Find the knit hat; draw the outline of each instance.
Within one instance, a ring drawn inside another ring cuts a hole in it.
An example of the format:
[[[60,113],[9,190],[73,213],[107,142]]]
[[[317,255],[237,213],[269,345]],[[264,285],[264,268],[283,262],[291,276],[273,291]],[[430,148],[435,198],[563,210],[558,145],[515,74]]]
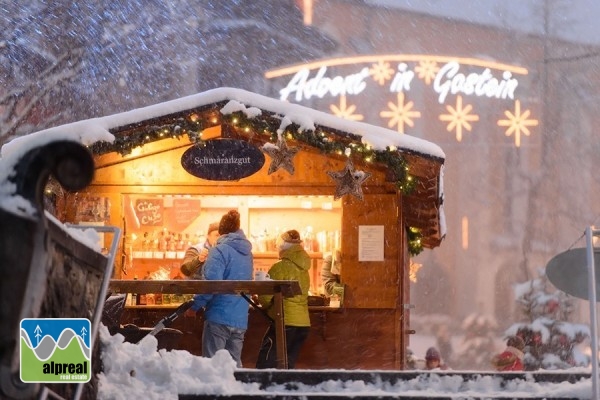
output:
[[[525,347],[525,343],[524,341],[521,337],[517,336],[509,336],[507,340],[507,346],[513,347],[521,351],[523,351]]]
[[[207,232],[207,234],[209,234],[214,231],[218,231],[219,227],[219,223],[218,222],[214,222],[209,225]]]
[[[294,244],[298,244],[302,242],[299,232],[296,230],[289,230],[285,232],[281,235],[281,237],[282,241]]]
[[[277,241],[277,247],[279,251],[283,251],[289,248],[293,245],[302,243],[299,232],[296,230],[288,230],[280,235]]]
[[[222,217],[219,224],[218,231],[220,235],[222,235],[230,233],[235,232],[240,229],[240,213],[236,210],[230,210],[224,215]]]
[[[425,359],[429,361],[430,360],[438,360],[438,362],[441,358],[439,351],[434,347],[430,347],[426,352],[426,354]]]

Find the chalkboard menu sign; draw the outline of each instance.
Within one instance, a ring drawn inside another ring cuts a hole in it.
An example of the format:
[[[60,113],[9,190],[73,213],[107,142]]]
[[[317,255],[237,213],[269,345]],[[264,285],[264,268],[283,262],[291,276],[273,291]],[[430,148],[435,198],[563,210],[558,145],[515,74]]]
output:
[[[139,221],[140,226],[159,226],[163,224],[164,207],[163,203],[163,199],[149,199],[136,199],[134,206],[134,212],[138,221]]]
[[[181,160],[182,167],[189,173],[197,177],[209,180],[224,181],[237,180],[252,175],[261,169],[265,162],[265,156],[258,148],[243,140],[229,139],[212,139],[191,147],[183,153]]]

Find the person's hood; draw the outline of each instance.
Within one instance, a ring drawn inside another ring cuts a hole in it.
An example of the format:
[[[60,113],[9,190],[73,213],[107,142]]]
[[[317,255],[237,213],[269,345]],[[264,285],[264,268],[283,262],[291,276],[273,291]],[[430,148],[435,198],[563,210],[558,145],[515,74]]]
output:
[[[252,246],[250,242],[246,237],[243,231],[240,228],[240,230],[220,236],[217,241],[217,245],[222,244],[226,244],[231,247],[239,253],[243,255],[247,255],[251,254]]]
[[[311,266],[311,261],[309,256],[302,246],[301,244],[295,244],[281,253],[281,259],[287,259],[291,261],[298,266],[301,270],[309,270]]]

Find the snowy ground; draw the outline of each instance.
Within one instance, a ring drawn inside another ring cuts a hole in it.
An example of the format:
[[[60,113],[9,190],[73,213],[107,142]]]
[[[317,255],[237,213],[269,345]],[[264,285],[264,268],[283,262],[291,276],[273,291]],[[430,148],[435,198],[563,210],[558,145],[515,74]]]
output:
[[[126,343],[120,334],[110,336],[106,327],[101,326],[99,334],[104,348],[102,356],[104,365],[104,370],[99,379],[99,400],[129,400],[136,397],[153,400],[176,400],[179,394],[206,394],[223,395],[268,393],[273,394],[291,393],[288,389],[279,385],[275,385],[261,391],[258,383],[245,383],[236,380],[234,374],[236,368],[235,363],[226,351],[219,352],[211,359],[195,356],[186,351],[177,350],[171,351],[157,350],[157,339],[153,336],[148,336],[137,344]],[[466,382],[459,376],[442,373],[425,373],[413,379],[392,384],[372,384],[361,381],[340,382],[330,381],[314,386],[299,385],[293,394],[312,393],[332,393],[352,395],[377,395],[399,393],[425,398],[451,394],[461,398],[476,397],[511,396],[522,398],[533,397],[552,397],[569,396],[573,398],[590,399],[592,390],[591,380],[587,379],[574,384],[566,383],[536,383],[530,379],[510,381],[506,386],[501,387],[502,380],[498,377],[483,376],[479,379]],[[422,341],[415,341],[416,349],[426,348],[430,343],[429,338]],[[573,372],[591,372],[588,370],[578,370]]]

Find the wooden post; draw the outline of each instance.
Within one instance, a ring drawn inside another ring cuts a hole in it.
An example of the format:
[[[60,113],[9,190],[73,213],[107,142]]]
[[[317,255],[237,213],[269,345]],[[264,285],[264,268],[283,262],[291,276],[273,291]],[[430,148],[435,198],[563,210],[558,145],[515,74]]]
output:
[[[283,302],[283,297],[281,291],[278,291],[274,293],[275,320],[275,324],[277,348],[277,367],[280,369],[288,369],[287,350],[284,319]]]

